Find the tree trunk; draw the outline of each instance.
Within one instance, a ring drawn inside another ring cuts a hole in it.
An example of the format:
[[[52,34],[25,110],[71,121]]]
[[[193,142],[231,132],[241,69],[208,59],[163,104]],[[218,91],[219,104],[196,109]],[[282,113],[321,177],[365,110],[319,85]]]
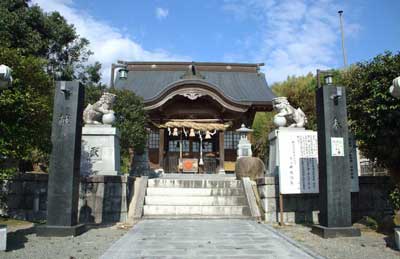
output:
[[[400,167],[395,167],[391,168],[388,168],[388,171],[391,178],[392,183],[396,186],[400,187]]]

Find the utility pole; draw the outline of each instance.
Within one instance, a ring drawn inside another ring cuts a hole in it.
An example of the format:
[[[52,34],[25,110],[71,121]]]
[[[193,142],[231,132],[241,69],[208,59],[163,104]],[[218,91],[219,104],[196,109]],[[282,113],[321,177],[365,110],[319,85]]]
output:
[[[347,60],[345,48],[344,41],[344,37],[343,24],[342,19],[343,11],[341,10],[338,11],[340,22],[341,35],[342,49],[343,57],[344,67],[347,67]]]

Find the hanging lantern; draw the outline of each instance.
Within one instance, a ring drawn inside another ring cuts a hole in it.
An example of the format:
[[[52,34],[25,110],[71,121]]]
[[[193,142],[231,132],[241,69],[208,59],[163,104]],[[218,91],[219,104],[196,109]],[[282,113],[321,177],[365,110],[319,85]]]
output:
[[[121,68],[118,72],[119,76],[119,79],[126,80],[128,76],[128,69],[125,67]]]
[[[205,139],[211,139],[211,136],[209,131],[207,130],[206,132]]]
[[[173,129],[173,134],[171,135],[175,136],[178,136],[178,129],[176,128]]]
[[[195,132],[193,128],[191,128],[190,131],[189,136],[191,137],[195,137]]]

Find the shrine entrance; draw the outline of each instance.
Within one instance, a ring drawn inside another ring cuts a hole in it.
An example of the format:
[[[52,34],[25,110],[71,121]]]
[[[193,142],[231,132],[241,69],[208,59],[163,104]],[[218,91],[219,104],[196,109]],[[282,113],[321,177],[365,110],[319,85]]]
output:
[[[152,118],[151,127],[153,134],[158,130],[158,150],[151,149],[156,146],[149,143],[150,161],[155,161],[157,154],[158,165],[167,173],[223,173],[225,170],[225,144],[224,135],[225,131],[234,131],[242,122],[249,108],[244,105],[235,103],[225,97],[219,92],[207,86],[198,84],[196,85],[181,85],[177,86],[168,94],[151,107],[152,109],[149,113]],[[232,161],[236,161],[236,156],[231,157]]]
[[[160,126],[167,129],[164,133],[165,142],[164,149],[164,169],[166,172],[173,173],[179,172],[184,173],[216,173],[220,170],[224,170],[222,158],[224,154],[223,142],[221,147],[219,141],[223,136],[225,129],[229,128],[229,124],[224,125],[220,123],[201,121],[203,122],[196,122],[193,120],[186,120],[176,121],[168,121],[167,124]]]
[[[192,137],[183,135],[181,141],[180,137],[167,136],[167,144],[165,148],[165,153],[164,170],[168,172],[201,173],[217,173],[217,167],[220,163],[219,158],[219,145],[218,141],[219,133],[218,133],[209,139],[200,140],[199,135]]]
[[[150,167],[155,170],[163,169],[165,173],[206,173],[210,174],[228,171],[233,172],[236,159],[237,142],[239,137],[235,130],[240,128],[241,124],[251,127],[256,111],[272,111],[272,105],[271,101],[274,96],[266,83],[264,75],[259,71],[261,64],[212,63],[180,62],[121,62],[114,67],[123,66],[128,75],[118,78],[115,82],[115,88],[130,89],[143,98],[148,117],[148,127],[150,131],[148,142],[148,151]]]

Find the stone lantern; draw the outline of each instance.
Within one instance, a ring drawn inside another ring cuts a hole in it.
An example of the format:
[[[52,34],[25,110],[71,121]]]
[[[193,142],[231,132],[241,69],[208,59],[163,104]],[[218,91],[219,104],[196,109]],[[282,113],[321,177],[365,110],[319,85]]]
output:
[[[247,128],[246,128],[244,124],[242,124],[240,128],[235,131],[238,132],[240,136],[240,139],[238,145],[237,153],[237,157],[238,159],[241,157],[251,157],[252,155],[251,144],[248,139],[248,134],[254,130]]]

